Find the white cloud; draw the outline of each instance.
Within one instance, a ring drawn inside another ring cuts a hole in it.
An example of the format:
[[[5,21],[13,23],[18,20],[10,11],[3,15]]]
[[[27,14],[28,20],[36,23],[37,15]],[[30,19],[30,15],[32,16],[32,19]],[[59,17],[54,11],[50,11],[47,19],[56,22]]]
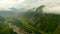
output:
[[[47,13],[56,13],[56,14],[60,13],[60,6],[56,6],[54,7],[48,7],[44,8],[44,12]]]
[[[31,8],[35,7],[39,0],[0,0],[0,10],[11,10],[8,8],[10,8],[14,7],[18,9],[21,8]]]
[[[47,0],[42,3],[43,4],[46,6],[43,10],[45,11],[43,12],[51,13],[55,13],[59,14],[60,12],[60,0]]]
[[[18,9],[23,8],[31,8],[36,7],[41,5],[45,5],[47,7],[44,8],[44,12],[52,13],[56,12],[57,13],[60,12],[59,8],[60,10],[60,0],[0,0],[0,10],[5,10],[3,11],[7,10],[11,10],[8,8],[10,8],[14,7]],[[58,11],[59,12],[57,12],[57,11]]]
[[[17,8],[19,4],[20,3],[21,3],[25,0],[17,0],[19,1],[15,0],[0,0],[0,10],[9,10],[9,8],[16,7]]]

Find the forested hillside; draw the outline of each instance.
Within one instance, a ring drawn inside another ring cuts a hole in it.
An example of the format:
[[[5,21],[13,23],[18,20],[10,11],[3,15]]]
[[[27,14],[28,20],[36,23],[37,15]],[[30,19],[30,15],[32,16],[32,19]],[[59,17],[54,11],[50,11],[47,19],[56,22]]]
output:
[[[26,11],[26,12],[22,12],[16,15],[16,14],[13,14],[11,15],[10,14],[5,16],[6,16],[0,17],[0,21],[1,23],[0,24],[1,24],[1,26],[0,26],[0,33],[5,34],[6,33],[10,34],[12,32],[10,31],[10,27],[8,25],[5,25],[5,24],[8,24],[11,23],[11,24],[16,26],[19,27],[20,30],[18,31],[21,32],[22,34],[60,34],[60,14],[51,14],[51,13],[45,13],[43,12],[43,8],[45,7],[44,5],[40,6],[36,8],[33,8]],[[16,32],[15,33],[13,32],[13,34],[18,34]],[[2,26],[2,25],[4,25]],[[7,30],[7,29],[9,29]],[[12,31],[14,31],[12,30]],[[2,28],[3,28],[3,29]]]
[[[0,16],[0,34],[16,34],[18,33],[14,32],[12,28],[10,28],[8,24],[4,22],[6,21],[4,17]]]
[[[34,10],[31,9],[24,13],[22,17],[21,19],[20,17],[20,20],[24,26],[28,28],[30,28],[30,31],[32,28],[32,32],[36,33],[34,34],[38,34],[42,33],[40,34],[59,34],[59,30],[60,30],[58,26],[60,25],[60,15],[58,14],[45,13],[44,14],[42,9],[46,6],[43,5],[37,8],[34,9],[36,10],[32,9]],[[22,20],[23,21],[21,21],[21,20]],[[26,22],[26,23],[25,24],[25,22]],[[28,25],[29,25],[29,26],[28,27]],[[39,33],[39,32],[40,32],[40,33]]]

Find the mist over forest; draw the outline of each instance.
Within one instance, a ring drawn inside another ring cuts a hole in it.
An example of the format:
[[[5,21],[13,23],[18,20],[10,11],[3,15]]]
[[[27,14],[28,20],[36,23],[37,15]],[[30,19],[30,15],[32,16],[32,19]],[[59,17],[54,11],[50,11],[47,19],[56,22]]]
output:
[[[60,34],[60,0],[0,0],[0,34]]]
[[[24,11],[19,12],[9,11],[0,11],[0,34],[59,34],[60,32],[60,14],[48,13],[44,13],[43,9],[45,6],[46,5],[42,5],[36,8],[29,9]]]

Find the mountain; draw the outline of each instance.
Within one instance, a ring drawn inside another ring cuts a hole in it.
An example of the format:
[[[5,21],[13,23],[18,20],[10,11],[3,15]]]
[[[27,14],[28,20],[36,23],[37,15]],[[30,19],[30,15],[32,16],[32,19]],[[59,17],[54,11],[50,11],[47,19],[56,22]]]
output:
[[[11,9],[10,7],[11,11],[16,12],[22,12],[26,9],[24,8],[22,8],[18,9],[14,7],[12,7]]]

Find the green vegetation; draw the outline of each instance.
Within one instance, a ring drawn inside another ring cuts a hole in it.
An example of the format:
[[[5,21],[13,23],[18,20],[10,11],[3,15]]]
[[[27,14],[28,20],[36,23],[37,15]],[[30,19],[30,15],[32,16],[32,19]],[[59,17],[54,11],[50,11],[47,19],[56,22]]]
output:
[[[0,23],[0,34],[16,34],[18,33],[14,32],[13,31],[8,25],[4,23]]]
[[[3,23],[5,22],[5,18],[1,16],[0,17],[0,34],[18,34],[12,30],[8,25],[9,24]]]
[[[43,13],[43,10],[42,10],[44,7],[44,5],[43,5],[39,7],[34,9],[34,8],[29,10],[25,12],[23,12],[20,14],[18,14],[18,16],[12,18],[11,22],[12,24],[17,26],[22,29],[26,32],[28,33],[26,34],[34,34],[32,33],[37,34],[56,34],[60,33],[56,31],[60,30],[58,26],[60,25],[59,21],[60,23],[59,19],[60,21],[60,15],[58,14],[51,14]]]
[[[60,14],[51,14],[51,13],[49,14],[49,13],[44,13],[43,10],[42,10],[45,6],[43,5],[37,8],[30,9],[25,12],[21,12],[21,13],[16,15],[15,14],[6,15],[6,16],[0,17],[0,32],[1,34],[5,34],[6,33],[7,34],[8,33],[8,34],[17,34],[16,32],[13,32],[13,30],[8,26],[8,24],[6,25],[6,23],[11,23],[12,25],[15,25],[18,27],[22,30],[21,32],[23,32],[23,34],[60,34]],[[5,22],[5,23],[4,23]],[[24,32],[23,31],[24,31]]]

